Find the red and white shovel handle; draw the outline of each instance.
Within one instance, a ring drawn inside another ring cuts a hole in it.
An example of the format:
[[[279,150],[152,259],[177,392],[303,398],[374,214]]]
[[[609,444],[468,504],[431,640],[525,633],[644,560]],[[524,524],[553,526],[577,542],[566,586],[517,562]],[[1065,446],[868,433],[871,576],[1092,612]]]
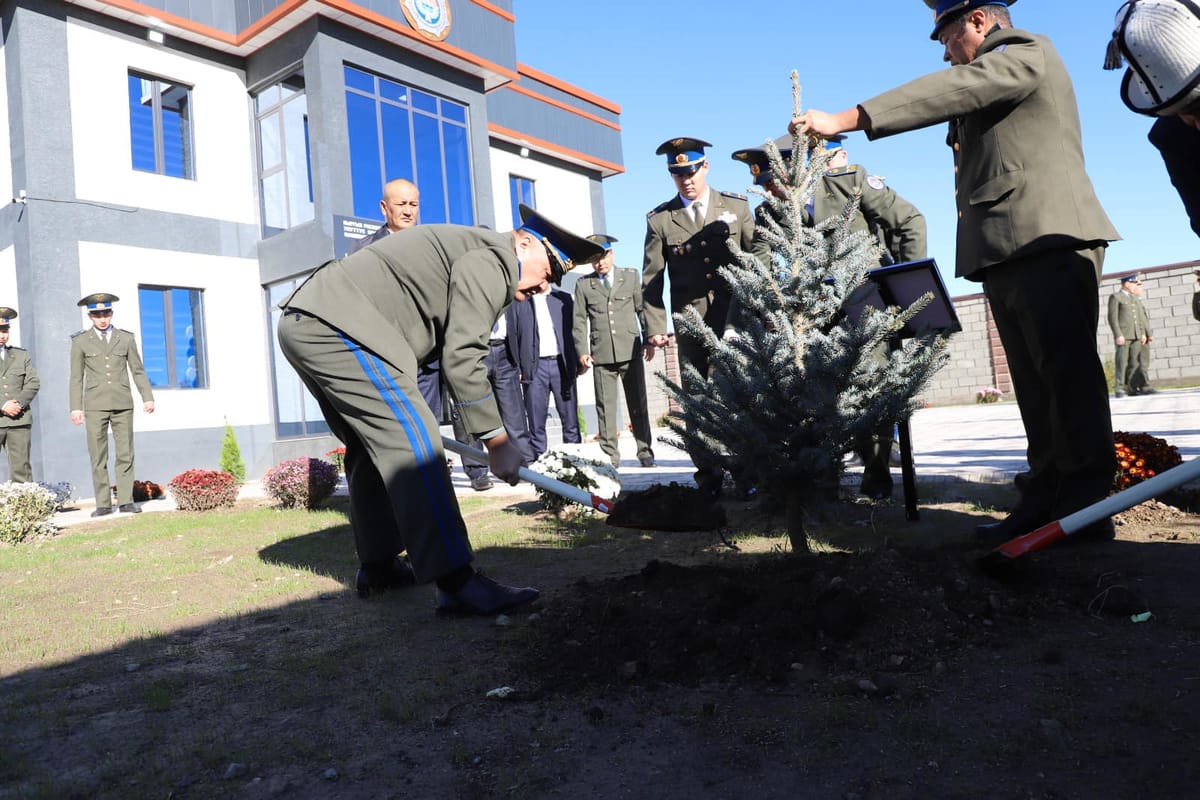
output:
[[[572,485],[533,471],[525,467],[520,467],[518,474],[519,478],[545,490],[605,514],[611,513],[614,502],[603,498]],[[490,462],[486,453],[446,437],[442,437],[444,448],[474,462],[486,465]]]
[[[996,548],[993,552],[1011,559],[1044,548],[1077,532],[1090,525],[1162,494],[1200,476],[1200,458],[1195,458],[1143,482],[1139,483],[1031,532],[1015,538]]]

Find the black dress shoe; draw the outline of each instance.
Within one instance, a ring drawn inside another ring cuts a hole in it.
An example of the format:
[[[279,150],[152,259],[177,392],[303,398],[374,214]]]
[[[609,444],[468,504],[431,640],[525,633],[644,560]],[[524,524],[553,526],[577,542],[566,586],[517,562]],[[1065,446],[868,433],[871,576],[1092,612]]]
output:
[[[409,587],[416,584],[416,578],[411,566],[406,559],[397,556],[391,562],[382,564],[363,564],[358,571],[356,579],[356,590],[359,597],[365,599],[373,595],[393,589]]]
[[[486,491],[492,489],[494,485],[488,474],[484,474],[475,478],[472,478],[470,482],[472,489],[478,492]]]
[[[642,468],[652,468],[656,467],[656,463],[653,457],[648,456],[639,458],[639,463]]]
[[[536,601],[540,596],[539,590],[530,587],[519,588],[503,585],[476,571],[458,591],[451,592],[438,588],[436,592],[435,605],[437,613],[447,613],[473,615],[494,615]]]
[[[1146,386],[1139,390],[1138,394],[1158,394],[1157,390],[1150,386]]]
[[[128,503],[122,504],[118,507],[118,511],[125,513],[142,513],[142,509],[134,503]]]
[[[110,506],[107,507],[98,507],[91,513],[90,517],[100,517],[112,514],[114,509]]]

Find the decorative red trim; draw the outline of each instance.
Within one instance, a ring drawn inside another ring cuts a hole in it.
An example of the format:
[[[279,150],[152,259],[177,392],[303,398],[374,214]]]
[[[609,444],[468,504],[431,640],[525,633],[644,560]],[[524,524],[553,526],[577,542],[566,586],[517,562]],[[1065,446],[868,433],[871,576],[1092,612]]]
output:
[[[574,150],[491,123],[488,123],[488,130],[496,135],[517,140],[523,140],[540,149],[561,154],[577,160],[581,160],[616,173],[625,173],[623,166]]]
[[[505,88],[583,117],[587,119],[619,131],[622,127],[618,124],[557,100],[548,97],[518,84],[510,83],[499,88]]]
[[[621,109],[620,105],[549,75],[525,64],[518,62],[517,67],[518,73],[529,77],[603,108],[613,113],[620,114]]]

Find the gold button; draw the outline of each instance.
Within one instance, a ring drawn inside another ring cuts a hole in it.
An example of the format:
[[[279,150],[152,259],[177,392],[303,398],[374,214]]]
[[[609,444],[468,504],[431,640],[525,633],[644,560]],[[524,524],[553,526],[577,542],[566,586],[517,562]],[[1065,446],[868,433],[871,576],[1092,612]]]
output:
[[[963,212],[961,211],[958,212],[958,217],[961,219],[963,216]]]
[[[711,273],[706,273],[706,279],[711,280],[713,279],[713,274]]]
[[[957,152],[958,151],[960,150],[960,144],[956,141],[953,145],[953,150]]]

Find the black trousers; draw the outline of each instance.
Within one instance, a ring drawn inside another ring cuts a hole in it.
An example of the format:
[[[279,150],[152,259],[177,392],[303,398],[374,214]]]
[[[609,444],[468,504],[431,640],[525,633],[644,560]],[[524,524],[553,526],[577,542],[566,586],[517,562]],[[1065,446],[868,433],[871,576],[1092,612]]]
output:
[[[1022,503],[1055,519],[1103,498],[1111,486],[1116,466],[1106,378],[1096,345],[1099,313],[1098,285],[1104,257],[1104,246],[1076,249],[1061,247],[987,267],[983,285],[1011,371],[1015,393],[1027,437],[1028,481],[1021,481]]]

